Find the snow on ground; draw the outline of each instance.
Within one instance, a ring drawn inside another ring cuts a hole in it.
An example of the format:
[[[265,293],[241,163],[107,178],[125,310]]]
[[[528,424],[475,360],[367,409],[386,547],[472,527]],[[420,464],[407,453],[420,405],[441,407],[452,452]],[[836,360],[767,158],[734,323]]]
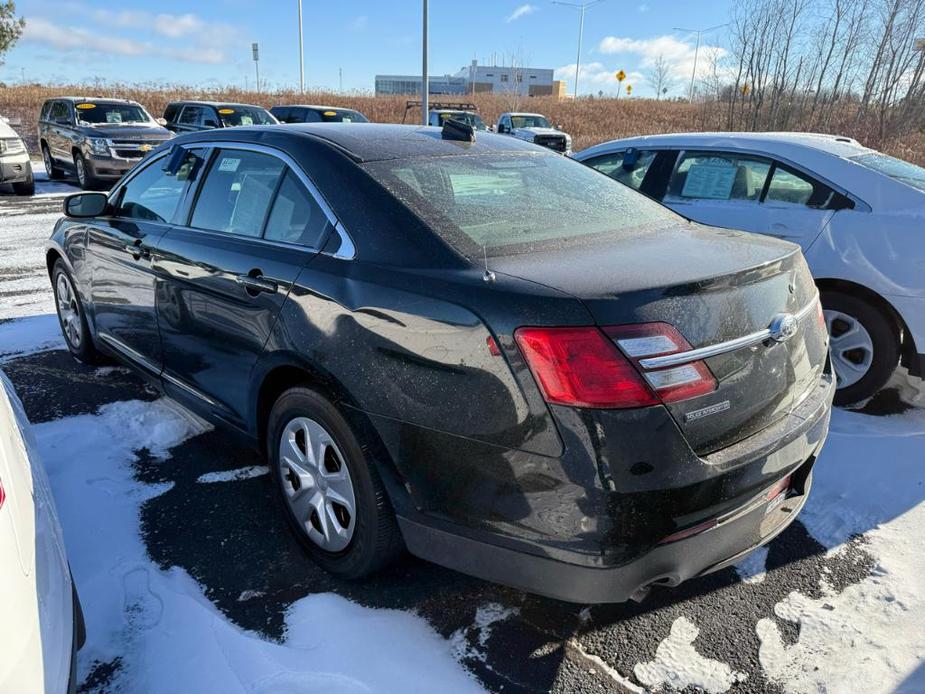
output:
[[[5,360],[31,353],[55,349],[66,349],[57,316],[52,307],[52,314],[38,315],[26,318],[0,321],[0,365]]]
[[[365,608],[333,594],[312,595],[291,604],[286,621],[286,639],[278,644],[235,626],[217,611],[191,576],[177,567],[162,572],[149,558],[139,532],[140,504],[166,491],[169,485],[138,483],[131,467],[141,449],[159,459],[169,455],[170,448],[203,431],[206,425],[165,398],[152,402],[117,402],[102,407],[96,415],[79,415],[34,426],[34,432],[52,484],[65,533],[68,554],[87,620],[87,642],[79,655],[79,678],[86,677],[92,664],[121,660],[109,690],[139,691],[139,682],[145,692],[310,692],[327,693],[437,691],[473,692],[482,690],[453,657],[451,643],[438,635],[422,618],[406,612]]]
[[[251,466],[234,470],[210,472],[202,475],[197,478],[197,483],[205,483],[228,482],[250,479],[264,475],[269,473],[269,468],[265,466]]]

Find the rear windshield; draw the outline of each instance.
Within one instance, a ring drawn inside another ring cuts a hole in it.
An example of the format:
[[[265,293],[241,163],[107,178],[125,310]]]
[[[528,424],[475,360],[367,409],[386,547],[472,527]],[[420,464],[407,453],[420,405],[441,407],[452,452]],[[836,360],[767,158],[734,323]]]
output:
[[[151,119],[142,107],[137,105],[111,104],[86,102],[74,104],[78,120],[92,125],[103,124],[126,124],[149,123]]]
[[[583,243],[593,237],[619,238],[630,229],[659,226],[679,219],[674,213],[605,175],[563,156],[532,153],[506,153],[399,159],[371,162],[364,165],[368,172],[458,251],[471,258],[508,255]]]
[[[870,153],[849,158],[854,162],[901,182],[925,192],[925,168],[916,165],[903,160],[879,153]]]
[[[276,123],[276,120],[264,109],[253,107],[229,106],[219,106],[218,113],[224,126],[228,127],[252,125],[267,125]]]

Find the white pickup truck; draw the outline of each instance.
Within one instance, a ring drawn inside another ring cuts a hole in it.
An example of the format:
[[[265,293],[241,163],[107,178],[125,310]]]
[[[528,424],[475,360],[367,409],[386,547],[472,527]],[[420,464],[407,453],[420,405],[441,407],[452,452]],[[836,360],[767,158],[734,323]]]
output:
[[[567,134],[552,126],[545,116],[536,113],[508,112],[500,115],[495,128],[498,133],[511,135],[520,139],[537,144],[567,155],[571,153],[571,137]]]

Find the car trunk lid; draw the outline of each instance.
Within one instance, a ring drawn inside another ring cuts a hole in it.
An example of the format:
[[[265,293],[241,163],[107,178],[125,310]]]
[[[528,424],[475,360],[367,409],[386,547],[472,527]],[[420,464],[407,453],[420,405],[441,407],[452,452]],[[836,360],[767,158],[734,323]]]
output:
[[[491,269],[556,288],[582,300],[601,327],[661,322],[674,326],[694,349],[715,348],[719,351],[703,359],[718,383],[713,392],[665,404],[695,452],[704,455],[736,442],[768,426],[797,406],[821,375],[826,360],[827,338],[817,313],[815,285],[797,246],[773,239],[681,222],[627,233],[617,242],[584,244],[552,250],[491,259]],[[786,323],[796,322],[795,333],[774,339],[767,332],[786,315],[794,316]],[[645,355],[635,361],[645,365]]]

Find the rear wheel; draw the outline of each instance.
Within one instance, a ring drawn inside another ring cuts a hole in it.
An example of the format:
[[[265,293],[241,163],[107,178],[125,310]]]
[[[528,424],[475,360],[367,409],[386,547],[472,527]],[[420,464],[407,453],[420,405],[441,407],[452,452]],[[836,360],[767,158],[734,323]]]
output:
[[[835,371],[837,389],[834,404],[845,405],[854,403],[875,395],[887,382],[898,364],[900,352],[899,336],[892,318],[874,305],[853,295],[835,291],[824,291],[821,295],[822,304],[830,339],[833,366]]]
[[[53,267],[52,281],[55,294],[56,308],[60,326],[68,348],[72,355],[80,361],[86,363],[95,363],[101,360],[102,356],[97,350],[92,341],[83,306],[72,279],[63,261],[58,259]]]
[[[308,554],[324,569],[343,578],[359,578],[380,569],[396,557],[402,546],[399,530],[378,473],[343,417],[331,403],[319,393],[306,387],[297,387],[284,392],[273,406],[268,423],[267,455],[288,522]]]

